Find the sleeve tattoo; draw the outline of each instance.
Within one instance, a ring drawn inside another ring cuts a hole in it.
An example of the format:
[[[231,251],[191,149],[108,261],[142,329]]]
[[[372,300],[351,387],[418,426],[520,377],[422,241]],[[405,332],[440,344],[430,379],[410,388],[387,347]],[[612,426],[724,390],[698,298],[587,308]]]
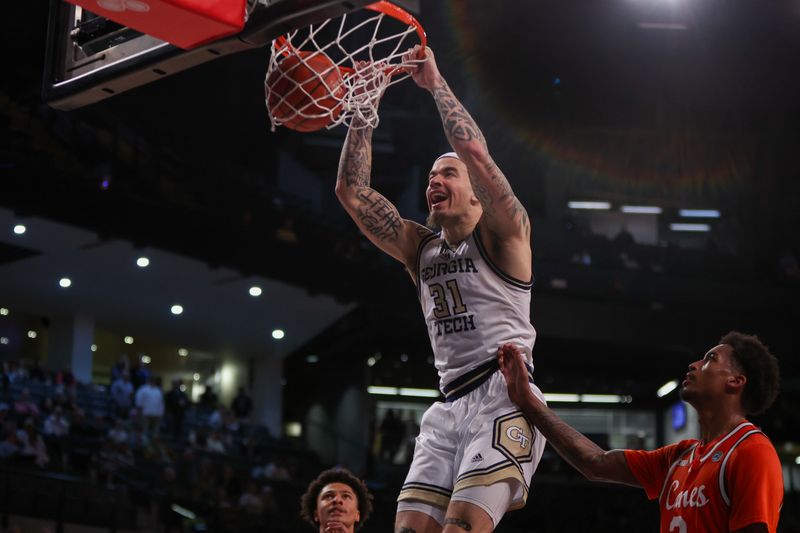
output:
[[[507,179],[494,162],[490,160],[485,166],[485,170],[496,191],[496,196],[491,194],[491,187],[471,174],[469,175],[473,190],[487,216],[496,216],[498,205],[507,211],[507,216],[519,223],[521,228],[526,232],[530,231],[529,219],[526,211],[514,194]],[[481,131],[469,113],[452,93],[445,81],[433,89],[433,96],[440,114],[447,138],[453,148],[464,142],[477,141],[488,152],[488,147],[485,139]]]
[[[372,128],[364,128],[356,130],[349,130],[340,162],[338,176],[339,181],[343,181],[348,187],[353,186],[370,186],[371,158],[371,150]]]
[[[402,224],[402,220],[396,208],[378,192],[368,187],[360,187],[357,193],[358,207],[358,219],[368,233],[381,241],[394,241],[398,239]]]

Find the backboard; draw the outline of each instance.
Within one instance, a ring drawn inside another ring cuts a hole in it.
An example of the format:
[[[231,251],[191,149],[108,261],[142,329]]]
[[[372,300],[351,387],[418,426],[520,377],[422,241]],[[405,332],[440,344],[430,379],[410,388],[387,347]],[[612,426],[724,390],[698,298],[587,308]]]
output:
[[[265,46],[280,34],[361,8],[368,0],[248,0],[248,20],[242,32],[187,51],[155,38],[119,24],[62,0],[50,0],[48,39],[43,86],[43,99],[52,107],[63,110],[76,109],[217,58],[256,47]]]

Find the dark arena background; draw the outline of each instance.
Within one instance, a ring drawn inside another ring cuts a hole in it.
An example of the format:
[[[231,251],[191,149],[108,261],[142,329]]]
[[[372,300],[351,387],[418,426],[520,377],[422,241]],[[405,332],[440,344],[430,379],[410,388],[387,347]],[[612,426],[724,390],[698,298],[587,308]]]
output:
[[[60,39],[76,38],[53,20],[61,2],[22,0],[3,4],[2,35],[6,55],[0,102],[0,531],[313,531],[299,517],[299,499],[311,479],[328,466],[345,466],[364,479],[374,495],[374,512],[362,532],[391,532],[397,494],[408,468],[422,412],[439,398],[436,369],[413,285],[401,265],[372,247],[338,204],[333,188],[346,127],[309,133],[270,128],[263,95],[269,49],[257,45],[81,105],[64,105],[52,94],[53,58]],[[783,464],[785,495],[779,532],[800,532],[800,164],[800,4],[793,0],[610,0],[512,1],[411,0],[402,3],[424,26],[441,71],[483,131],[491,152],[532,219],[535,279],[530,316],[538,334],[533,353],[536,381],[557,413],[604,448],[650,448],[696,436],[696,415],[669,385],[730,329],[757,334],[781,360],[781,393],[769,412],[753,419],[773,441]],[[547,447],[524,510],[507,513],[497,532],[657,532],[659,508],[638,489],[589,483]],[[372,184],[412,220],[425,221],[427,173],[435,156],[449,150],[432,97],[408,79],[386,90],[375,135]],[[125,371],[137,389],[153,377],[151,391],[163,390],[167,412],[148,418],[137,413],[126,396]],[[81,46],[112,47],[131,37],[128,31],[98,25]],[[290,12],[314,2],[276,0]]]

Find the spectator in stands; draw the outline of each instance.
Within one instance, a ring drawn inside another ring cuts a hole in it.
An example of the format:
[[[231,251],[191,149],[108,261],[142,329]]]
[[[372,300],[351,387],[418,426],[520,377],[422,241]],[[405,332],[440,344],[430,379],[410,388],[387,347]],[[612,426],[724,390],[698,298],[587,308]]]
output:
[[[226,452],[225,444],[222,437],[220,430],[213,430],[209,436],[206,443],[206,449],[210,452],[218,453],[223,454]]]
[[[130,378],[135,392],[148,383],[150,379],[150,372],[141,362],[138,358],[137,359],[130,369]]]
[[[208,500],[212,499],[216,491],[215,490],[217,483],[217,476],[216,471],[212,462],[208,457],[203,457],[200,463],[200,466],[193,484],[193,490],[195,499],[202,500]]]
[[[19,398],[14,402],[14,411],[17,417],[21,419],[28,417],[38,417],[40,413],[39,409],[33,401],[31,401],[29,389],[25,388],[21,390]]]
[[[123,371],[117,379],[111,384],[110,392],[115,414],[120,418],[127,419],[131,411],[134,391],[133,386],[130,380],[130,376],[127,371]]]
[[[5,392],[9,390],[10,384],[10,370],[8,361],[3,361],[2,365],[0,368],[0,388]]]
[[[73,396],[68,397],[62,392],[57,392],[53,398],[53,406],[60,406],[64,412],[68,414],[73,413],[73,414],[79,409],[76,404]]]
[[[127,443],[129,437],[128,432],[122,419],[117,419],[114,426],[108,432],[107,436],[113,443],[118,444]]]
[[[241,495],[239,499],[239,507],[249,514],[256,515],[261,515],[263,511],[263,499],[259,487],[255,481],[248,482],[246,490]]]
[[[389,409],[386,413],[380,427],[381,438],[380,451],[380,456],[382,460],[392,462],[400,447],[403,443],[403,439],[405,432],[405,428],[404,424],[398,417],[393,409]]]
[[[133,454],[125,442],[117,444],[110,440],[106,440],[102,448],[95,458],[98,476],[101,481],[105,481],[107,488],[114,489],[114,477],[121,468],[133,466],[135,462]]]
[[[218,404],[217,396],[211,386],[206,386],[204,391],[200,398],[200,404],[203,409],[210,411],[216,408]]]
[[[224,423],[225,413],[226,409],[222,404],[218,404],[214,410],[211,414],[208,419],[208,425],[213,429],[219,429],[223,427]]]
[[[43,430],[44,435],[49,436],[60,437],[68,435],[70,423],[64,415],[62,408],[59,406],[55,406],[51,414],[47,416],[44,423]]]
[[[252,410],[252,399],[246,393],[244,387],[239,387],[238,393],[231,405],[231,409],[234,415],[240,419],[244,419],[247,418]]]
[[[0,431],[0,459],[6,459],[16,456],[20,450],[20,443],[17,437],[17,427],[15,422],[11,420],[5,420]]]
[[[45,467],[49,461],[46,446],[43,439],[36,429],[33,418],[28,417],[25,421],[22,429],[17,430],[17,437],[20,447],[20,456],[31,459],[35,465],[41,468]]]
[[[41,416],[46,417],[53,413],[56,406],[54,402],[52,397],[46,396],[41,399],[40,405],[40,412]],[[63,407],[62,410],[63,413]]]
[[[176,438],[180,437],[182,429],[184,416],[186,410],[190,404],[190,400],[186,394],[182,389],[183,385],[181,379],[173,379],[172,384],[172,388],[165,395],[165,410],[168,420],[168,424],[171,430],[172,435]]]
[[[218,486],[216,490],[216,496],[214,502],[219,509],[229,509],[233,507],[230,496],[229,492],[222,486]]]
[[[164,400],[159,378],[152,376],[147,384],[143,386],[136,391],[135,400],[136,405],[144,421],[145,427],[145,431],[149,436],[153,437],[158,435],[160,422],[164,414]]]
[[[159,464],[171,464],[176,460],[173,452],[160,438],[155,437],[145,449],[144,454],[147,459]]]
[[[230,497],[235,499],[241,492],[241,484],[235,470],[231,465],[227,463],[223,465],[222,476],[220,483],[220,486],[225,488],[226,492]]]
[[[128,443],[131,450],[135,452],[147,449],[151,444],[151,440],[145,432],[140,422],[137,421],[132,424]]]
[[[41,366],[40,361],[41,360],[35,359],[29,373],[29,377],[32,381],[45,382],[47,378],[45,371]]]
[[[57,391],[62,391],[69,394],[74,394],[74,389],[76,385],[76,381],[73,372],[68,368],[63,368],[56,373],[54,380],[55,387]]]
[[[281,460],[269,461],[264,468],[263,474],[266,479],[274,481],[289,481],[291,478],[288,471]]]
[[[130,379],[130,364],[128,356],[126,353],[122,353],[117,361],[111,369],[111,383],[113,383],[118,379],[125,373],[127,373]]]
[[[301,499],[301,517],[320,532],[352,533],[366,522],[372,509],[372,497],[363,481],[344,469],[331,469],[323,472],[310,484]]]
[[[194,449],[201,450],[206,450],[208,437],[207,433],[201,428],[199,429],[190,431],[188,439],[190,444]]]
[[[28,378],[28,374],[26,369],[18,361],[14,360],[9,362],[9,368],[8,375],[10,383],[24,383]]]
[[[240,426],[239,422],[237,418],[231,410],[225,409],[223,413],[223,429],[231,434],[239,433]]]

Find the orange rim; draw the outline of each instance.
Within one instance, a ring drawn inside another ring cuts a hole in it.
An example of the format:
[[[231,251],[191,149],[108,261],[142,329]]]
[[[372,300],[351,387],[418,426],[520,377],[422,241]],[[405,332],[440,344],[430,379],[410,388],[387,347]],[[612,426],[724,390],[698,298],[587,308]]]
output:
[[[386,0],[381,0],[367,5],[362,8],[382,13],[410,26],[413,26],[419,38],[423,51],[427,45],[427,37],[424,29],[418,20],[405,10]],[[282,35],[275,39],[274,44],[276,50],[286,45],[286,38]],[[399,69],[395,67],[387,67],[386,73],[393,76],[400,73]],[[352,74],[356,71],[350,67],[344,67],[340,66],[339,69],[343,74]],[[283,56],[288,56],[294,50],[288,49],[282,52]]]

